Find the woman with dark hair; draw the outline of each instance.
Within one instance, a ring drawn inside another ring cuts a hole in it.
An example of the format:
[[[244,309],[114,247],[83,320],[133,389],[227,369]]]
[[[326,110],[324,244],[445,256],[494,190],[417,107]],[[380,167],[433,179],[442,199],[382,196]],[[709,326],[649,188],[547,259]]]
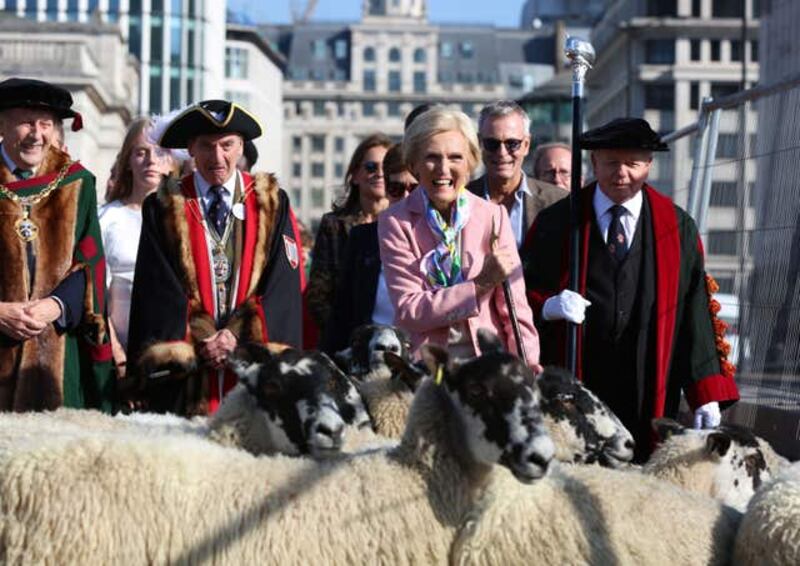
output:
[[[356,226],[351,230],[345,249],[341,272],[336,288],[336,298],[327,331],[323,338],[321,349],[330,353],[346,348],[352,331],[360,325],[371,323],[390,325],[394,324],[394,310],[389,297],[379,252],[377,222]],[[402,145],[398,144],[391,147],[384,157],[383,166],[387,195],[390,205],[403,199],[417,187],[417,181],[409,171],[403,157]]]
[[[151,143],[148,134],[153,125],[149,118],[143,117],[133,121],[129,127],[113,168],[115,181],[109,185],[106,194],[107,204],[100,208],[99,215],[103,245],[106,255],[106,280],[109,296],[108,309],[113,358],[119,376],[123,376],[125,372],[129,312],[134,270],[142,221],[141,208],[144,198],[158,187],[164,176],[169,174],[175,165],[170,152]]]
[[[335,287],[339,276],[345,248],[351,228],[357,225],[374,222],[378,214],[388,206],[386,195],[382,161],[392,142],[385,134],[376,133],[363,140],[353,154],[345,175],[345,194],[339,203],[334,204],[333,211],[323,215],[316,237],[312,254],[312,265],[306,295],[307,306],[310,314],[319,329],[319,335],[324,337],[334,301]]]

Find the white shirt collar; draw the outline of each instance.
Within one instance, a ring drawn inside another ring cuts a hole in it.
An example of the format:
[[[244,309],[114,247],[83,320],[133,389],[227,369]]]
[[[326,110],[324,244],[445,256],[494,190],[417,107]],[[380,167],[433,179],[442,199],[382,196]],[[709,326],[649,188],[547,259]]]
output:
[[[598,220],[616,204],[601,190],[598,182],[593,199],[593,205],[596,217]],[[633,218],[637,221],[641,213],[643,202],[643,197],[641,189],[630,199],[621,204]]]
[[[527,184],[527,175],[523,172],[521,176],[521,180],[519,185],[515,191],[514,195],[516,200],[520,202],[523,200],[523,194],[527,194],[529,196],[533,196]],[[488,175],[484,179],[484,196],[485,200],[490,200],[490,192],[488,184]]]
[[[205,180],[201,174],[196,169],[194,172],[194,178],[195,186],[198,196],[204,200],[208,197],[208,193],[211,186],[209,182]],[[237,168],[233,174],[222,186],[226,189],[227,193],[225,196],[232,196],[234,193],[237,178],[240,173]]]

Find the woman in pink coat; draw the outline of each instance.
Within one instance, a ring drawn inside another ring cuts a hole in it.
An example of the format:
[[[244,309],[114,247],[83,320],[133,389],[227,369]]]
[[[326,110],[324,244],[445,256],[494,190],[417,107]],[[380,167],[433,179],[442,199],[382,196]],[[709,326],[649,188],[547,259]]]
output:
[[[469,118],[461,112],[435,108],[418,117],[404,135],[404,155],[410,170],[419,181],[420,189],[379,215],[380,249],[388,290],[395,309],[395,324],[410,334],[415,353],[425,342],[446,346],[455,357],[471,357],[480,354],[476,335],[479,328],[487,328],[497,333],[510,352],[519,353],[501,283],[506,279],[510,279],[512,300],[515,305],[527,362],[536,371],[540,370],[538,337],[526,298],[521,266],[507,211],[504,207],[476,197],[464,188],[480,158],[477,135]]]

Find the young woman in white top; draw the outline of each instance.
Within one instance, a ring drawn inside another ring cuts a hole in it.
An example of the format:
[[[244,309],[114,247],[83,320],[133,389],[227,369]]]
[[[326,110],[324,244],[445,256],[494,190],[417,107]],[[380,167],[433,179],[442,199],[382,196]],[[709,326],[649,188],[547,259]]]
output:
[[[165,175],[169,175],[175,164],[170,152],[151,143],[148,133],[152,126],[151,120],[145,117],[137,119],[130,125],[114,166],[115,176],[106,193],[106,204],[100,208],[99,217],[107,265],[106,274],[109,297],[108,304],[113,357],[119,377],[124,376],[125,372],[129,312],[134,270],[142,221],[141,208],[143,200],[158,187]]]

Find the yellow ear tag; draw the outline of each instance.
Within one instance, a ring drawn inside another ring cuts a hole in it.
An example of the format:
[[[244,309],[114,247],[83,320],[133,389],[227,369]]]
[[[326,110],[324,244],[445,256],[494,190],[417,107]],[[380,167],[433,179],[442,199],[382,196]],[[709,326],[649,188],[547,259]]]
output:
[[[438,365],[437,368],[435,376],[435,383],[437,386],[441,384],[443,377],[444,370],[443,365]]]

